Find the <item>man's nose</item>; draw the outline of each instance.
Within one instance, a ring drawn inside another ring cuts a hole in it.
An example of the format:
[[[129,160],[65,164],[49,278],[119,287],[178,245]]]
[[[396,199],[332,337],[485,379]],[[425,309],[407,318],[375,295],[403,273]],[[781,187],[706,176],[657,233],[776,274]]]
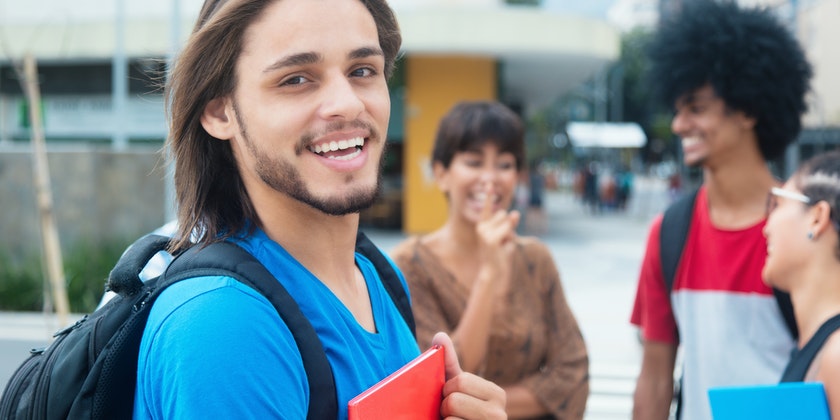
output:
[[[365,108],[364,102],[350,80],[346,76],[341,75],[332,78],[324,87],[323,97],[321,107],[321,114],[324,119],[333,119],[340,118],[348,120],[354,120],[362,113]]]
[[[672,118],[671,125],[671,129],[673,133],[681,137],[689,130],[690,123],[689,119],[684,111],[677,110],[674,114]]]

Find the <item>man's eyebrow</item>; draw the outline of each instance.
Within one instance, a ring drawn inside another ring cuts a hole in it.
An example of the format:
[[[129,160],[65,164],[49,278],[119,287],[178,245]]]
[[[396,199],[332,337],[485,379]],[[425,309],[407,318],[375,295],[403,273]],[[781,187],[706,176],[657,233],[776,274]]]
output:
[[[320,54],[312,52],[305,52],[284,57],[276,61],[264,69],[262,73],[267,73],[287,67],[291,67],[311,64],[316,63],[322,60],[322,56]]]
[[[383,52],[380,48],[376,47],[363,47],[352,51],[349,55],[349,59],[356,59],[365,58],[373,56],[384,56]]]
[[[290,55],[282,58],[276,61],[264,69],[262,73],[269,73],[287,67],[292,67],[313,64],[322,61],[323,57],[319,54],[314,52],[306,52]],[[380,48],[374,47],[363,47],[351,51],[348,55],[349,59],[359,59],[374,56],[384,56],[383,52]]]

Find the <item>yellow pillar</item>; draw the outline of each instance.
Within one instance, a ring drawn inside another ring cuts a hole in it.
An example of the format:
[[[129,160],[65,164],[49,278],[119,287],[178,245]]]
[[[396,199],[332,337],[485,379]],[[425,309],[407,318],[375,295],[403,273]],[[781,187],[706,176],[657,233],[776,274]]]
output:
[[[447,201],[435,185],[431,169],[431,151],[439,120],[455,103],[465,100],[478,100],[495,99],[497,95],[496,61],[491,58],[448,56],[410,56],[405,60],[406,72],[406,93],[405,132],[403,156],[403,170],[404,182],[403,228],[406,233],[425,233],[440,227],[445,221],[447,213]]]

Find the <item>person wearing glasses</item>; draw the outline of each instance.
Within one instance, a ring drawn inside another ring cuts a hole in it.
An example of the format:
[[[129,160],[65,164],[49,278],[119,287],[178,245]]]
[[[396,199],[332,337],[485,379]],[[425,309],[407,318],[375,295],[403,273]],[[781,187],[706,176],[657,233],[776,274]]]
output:
[[[677,413],[682,420],[709,420],[711,415],[707,392],[711,386],[777,383],[795,343],[771,288],[762,282],[761,273],[767,251],[762,231],[765,221],[766,192],[779,184],[766,163],[781,156],[799,132],[812,70],[795,38],[770,10],[737,6],[736,2],[685,1],[680,11],[662,20],[648,49],[651,61],[649,79],[665,104],[673,108],[672,131],[679,137],[684,164],[702,169],[703,179],[695,200],[687,237],[670,290],[665,284],[660,250],[676,244],[660,243],[661,215],[651,223],[630,322],[639,326],[643,345],[641,367],[634,394],[633,419],[667,420],[675,394],[674,377],[678,346],[683,350]]]
[[[767,222],[763,230],[767,243],[767,257],[762,274],[766,283],[790,294],[800,335],[794,352],[781,378],[782,382],[816,381],[824,384],[832,418],[840,418],[840,333],[836,333],[840,325],[840,195],[840,151],[832,151],[815,156],[803,164],[781,188],[773,187],[769,193]]]
[[[401,37],[395,15],[384,0],[206,0],[199,14],[197,24],[174,65],[166,89],[169,130],[168,149],[173,159],[178,216],[177,231],[169,247],[174,254],[191,246],[230,241],[252,255],[285,287],[315,331],[333,372],[337,412],[332,418],[347,419],[347,402],[421,354],[415,338],[380,280],[382,273],[370,259],[355,251],[360,211],[375,202],[391,109],[387,81],[400,48]],[[151,307],[139,349],[134,419],[305,419],[310,406],[324,406],[324,393],[310,388],[301,355],[289,325],[262,294],[228,276],[197,273],[165,289]],[[445,379],[439,415],[451,418],[504,419],[505,393],[498,385],[462,370],[447,334],[439,334],[434,342],[445,347]]]

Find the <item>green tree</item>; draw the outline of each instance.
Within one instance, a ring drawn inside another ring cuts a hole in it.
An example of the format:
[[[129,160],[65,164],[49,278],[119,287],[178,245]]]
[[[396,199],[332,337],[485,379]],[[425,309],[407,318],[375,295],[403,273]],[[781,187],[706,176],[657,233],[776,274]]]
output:
[[[659,161],[664,154],[676,155],[676,143],[671,141],[672,135],[670,129],[670,112],[668,108],[658,102],[651,94],[653,81],[648,80],[646,76],[649,63],[647,49],[653,33],[650,29],[640,27],[623,34],[621,41],[621,56],[615,66],[623,71],[621,93],[623,120],[639,123],[648,138],[648,144],[643,151],[646,161]],[[664,144],[664,149],[648,147],[653,143]]]

